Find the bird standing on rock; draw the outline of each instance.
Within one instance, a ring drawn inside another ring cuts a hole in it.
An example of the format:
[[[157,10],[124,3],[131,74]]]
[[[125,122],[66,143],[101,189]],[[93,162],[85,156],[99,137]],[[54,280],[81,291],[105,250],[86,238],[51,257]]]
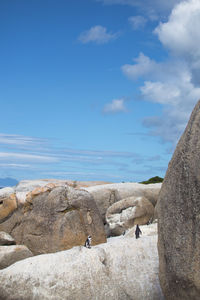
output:
[[[90,235],[89,235],[86,240],[85,243],[84,247],[85,246],[87,248],[91,248],[91,243],[92,239]]]
[[[135,232],[136,239],[140,237],[140,233],[141,235],[142,233],[138,225],[139,224],[137,224]]]

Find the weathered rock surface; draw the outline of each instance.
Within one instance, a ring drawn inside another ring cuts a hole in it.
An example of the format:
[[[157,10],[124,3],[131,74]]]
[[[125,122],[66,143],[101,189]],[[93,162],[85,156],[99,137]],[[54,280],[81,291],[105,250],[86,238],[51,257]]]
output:
[[[83,189],[86,190],[92,194],[94,198],[98,208],[102,216],[104,223],[105,221],[105,215],[108,208],[114,203],[125,198],[127,198],[133,196],[137,197],[141,196],[146,198],[151,202],[153,206],[155,206],[157,202],[159,192],[161,187],[161,183],[153,184],[148,184],[148,185],[137,183],[132,183],[128,182],[130,183],[119,183],[102,185],[89,187]]]
[[[33,256],[33,255],[29,249],[25,246],[21,245],[12,245],[8,246],[0,246],[0,269],[3,269],[20,260]],[[0,299],[2,299],[1,296],[1,292],[0,295]]]
[[[0,231],[0,246],[9,245],[15,245],[16,243],[14,239],[7,233],[2,231]]]
[[[67,180],[49,179],[42,179],[38,180],[26,180],[20,181],[17,186],[13,188],[16,193],[16,196],[19,203],[23,203],[26,201],[26,197],[28,193],[38,188],[41,188],[47,185],[52,186],[66,186],[64,185],[70,186],[74,188],[86,187],[96,185],[107,184],[106,182],[98,181],[77,181]]]
[[[13,265],[4,270],[0,271],[0,294],[3,300],[30,300],[34,299],[41,300],[62,300],[66,299],[75,300],[89,300],[93,299],[100,300],[128,300],[132,299],[137,300],[164,300],[160,287],[158,277],[158,271],[157,236],[147,236],[140,239],[119,237],[111,239],[109,243],[96,246],[89,249],[82,247],[76,247],[67,251],[37,256],[24,260]]]
[[[115,203],[109,207],[106,213],[106,221],[109,225],[111,235],[120,235],[126,230],[132,227],[137,224],[142,225],[146,224],[153,216],[154,214],[154,206],[144,197],[138,197],[132,196],[119,201]]]
[[[157,208],[158,214],[158,234],[159,236],[158,245],[160,265],[160,280],[166,299],[175,300],[200,300],[200,102],[198,102],[192,114],[188,124],[177,146],[167,171],[161,190]]]
[[[9,217],[10,217],[13,212],[17,209],[17,202],[15,193],[10,193],[10,191],[5,193],[3,192],[0,196],[0,222],[6,221],[5,220]],[[5,189],[1,189],[3,190]]]
[[[88,235],[92,235],[93,244],[97,244],[105,242],[106,240],[103,223],[100,215],[94,200],[88,192],[74,189],[70,187],[66,186],[55,187],[54,183],[46,185],[46,186],[34,189],[26,196],[26,200],[24,204],[20,204],[10,217],[0,221],[0,230],[7,232],[13,236],[18,244],[22,244],[25,245],[35,254],[54,252],[70,248],[77,245],[83,245]]]

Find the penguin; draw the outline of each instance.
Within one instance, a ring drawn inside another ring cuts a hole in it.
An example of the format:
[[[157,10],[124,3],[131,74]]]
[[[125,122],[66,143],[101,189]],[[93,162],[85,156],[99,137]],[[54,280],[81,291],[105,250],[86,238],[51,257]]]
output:
[[[136,238],[136,239],[140,237],[140,233],[141,235],[142,233],[138,225],[139,224],[137,224],[135,232]]]
[[[91,243],[92,239],[90,235],[89,235],[86,240],[85,243],[84,247],[85,246],[87,248],[91,248]]]

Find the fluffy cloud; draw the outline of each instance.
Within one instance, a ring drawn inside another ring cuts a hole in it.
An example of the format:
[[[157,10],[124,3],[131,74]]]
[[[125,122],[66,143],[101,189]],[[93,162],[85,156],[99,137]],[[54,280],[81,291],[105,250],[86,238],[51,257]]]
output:
[[[133,60],[136,63],[132,64],[127,64],[122,66],[122,70],[125,75],[131,79],[137,79],[137,78],[145,76],[149,74],[154,70],[158,68],[157,63],[152,60],[148,57],[146,56],[142,53],[140,53],[138,57]]]
[[[161,42],[165,47],[169,49],[172,55],[179,57],[187,61],[191,69],[192,79],[195,84],[199,83],[200,77],[200,71],[199,73],[200,65],[200,50],[199,46],[200,40],[200,30],[199,32],[200,24],[200,1],[196,0],[192,0],[188,1],[185,1],[176,6],[173,10],[171,14],[167,23],[162,23],[155,29],[155,33],[157,34]]]
[[[111,103],[107,103],[104,107],[103,112],[106,113],[112,113],[127,112],[127,108],[125,106],[125,101],[122,97],[122,99],[116,99],[112,100],[112,102]]]
[[[136,30],[144,28],[145,25],[147,21],[147,19],[142,16],[132,16],[131,18],[130,16],[128,20],[133,30]]]
[[[91,42],[93,42],[99,44],[104,44],[112,40],[116,39],[119,35],[119,33],[114,33],[108,32],[106,28],[102,26],[98,25],[93,27],[92,27],[88,30],[81,33],[78,39],[79,39],[79,41],[85,44]]]
[[[200,97],[200,50],[198,46],[200,42],[200,33],[198,29],[200,26],[200,4],[199,0],[188,0],[181,3],[174,7],[166,23],[160,23],[158,27],[154,31],[157,35],[163,46],[170,50],[170,55],[167,61],[159,63],[153,60],[141,53],[135,60],[133,64],[127,64],[122,67],[123,73],[129,78],[135,80],[141,77],[144,81],[144,85],[140,87],[141,94],[144,100],[158,103],[163,105],[163,113],[162,117],[152,117],[144,120],[144,125],[148,127],[153,135],[161,136],[162,140],[175,144],[180,135],[183,131],[185,127],[192,109],[197,101]]]
[[[172,51],[176,55],[180,55],[186,57],[184,58],[189,58],[196,61],[200,59],[200,50],[199,46],[200,38],[200,30],[199,32],[200,24],[200,1],[196,0],[191,0],[189,1],[185,1],[176,6],[173,10],[171,14],[167,23],[162,23],[155,29],[155,33],[159,35],[158,36],[163,45]]]

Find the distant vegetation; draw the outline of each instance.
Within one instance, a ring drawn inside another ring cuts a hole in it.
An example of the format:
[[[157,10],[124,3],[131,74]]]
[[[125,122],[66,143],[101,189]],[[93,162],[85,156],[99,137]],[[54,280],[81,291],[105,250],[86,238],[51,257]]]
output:
[[[139,183],[146,184],[150,184],[163,182],[164,179],[158,176],[154,176],[156,177],[153,177],[149,179],[147,181],[143,181]]]

